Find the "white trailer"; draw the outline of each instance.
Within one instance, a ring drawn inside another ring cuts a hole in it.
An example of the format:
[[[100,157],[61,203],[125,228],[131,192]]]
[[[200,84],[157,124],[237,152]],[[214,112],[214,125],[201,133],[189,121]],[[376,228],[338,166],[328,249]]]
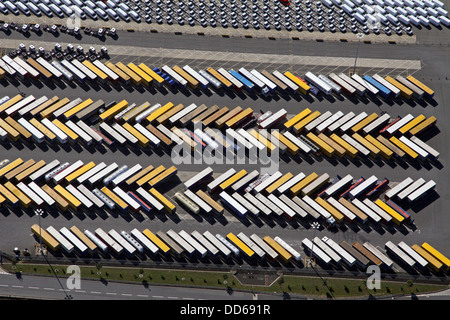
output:
[[[86,253],[86,252],[88,249],[88,247],[73,234],[67,227],[64,227],[59,230],[62,235],[71,243],[72,243],[77,250],[82,254]]]
[[[379,92],[379,90],[375,87],[369,83],[357,74],[353,74],[351,78],[361,85],[361,86],[365,87],[368,91],[374,95],[377,95]]]
[[[257,235],[256,234],[252,234],[250,237],[250,239],[266,253],[266,255],[264,255],[272,260],[274,260],[278,257],[278,253],[274,250],[264,241]]]
[[[364,198],[363,203],[380,217],[382,218],[385,223],[390,223],[388,222],[392,221],[392,216],[390,215],[380,207],[370,200],[369,199],[365,199]]]
[[[325,194],[329,197],[333,195],[344,187],[351,183],[353,181],[353,177],[349,174],[346,175],[346,176],[340,179],[340,180],[333,184],[325,190]]]
[[[342,111],[338,111],[330,117],[321,123],[315,128],[317,133],[319,133],[323,132],[330,126],[341,118],[344,114]]]
[[[410,194],[412,193],[424,184],[425,184],[425,180],[422,178],[420,178],[414,182],[397,194],[398,199],[402,201],[403,200]]]
[[[123,248],[128,256],[133,256],[136,252],[136,248],[130,244],[127,240],[119,234],[116,230],[112,229],[107,234],[118,244]]]
[[[332,92],[333,88],[324,81],[312,73],[311,72],[307,72],[305,75],[305,79],[310,82],[325,94],[330,95]]]
[[[428,266],[428,261],[425,259],[414,250],[408,245],[403,241],[402,240],[399,244],[398,242],[398,247],[401,249],[412,258],[416,261],[418,266],[422,268],[424,268]]]
[[[305,176],[306,175],[302,172],[300,172],[300,173],[290,179],[280,186],[277,190],[278,192],[282,194],[283,193],[290,189],[290,188],[302,180]]]
[[[205,231],[203,234],[204,237],[209,241],[222,253],[225,258],[229,258],[231,255],[231,250],[220,241],[212,234],[208,231]]]
[[[272,210],[270,209],[253,195],[251,193],[247,192],[245,192],[243,197],[255,207],[257,208],[263,213],[267,216],[268,216],[271,214]]]
[[[74,246],[70,241],[66,238],[56,229],[52,226],[50,226],[45,230],[58,241],[63,249],[68,253],[72,253],[75,247]]]
[[[385,193],[385,197],[386,199],[390,199],[397,195],[398,194],[408,186],[413,183],[414,180],[412,178],[408,177],[394,187],[393,187],[390,189]]]
[[[98,248],[100,248],[103,253],[105,253],[108,251],[108,247],[102,240],[98,238],[95,234],[88,230],[84,230],[83,234],[84,233]]]
[[[200,256],[202,258],[204,258],[208,252],[208,250],[202,245],[197,241],[189,234],[184,230],[181,230],[178,234],[190,245],[191,245]]]
[[[323,243],[324,242],[331,248],[341,256],[343,261],[350,267],[354,265],[356,261],[356,259],[336,242],[329,238],[324,236],[322,239]]]
[[[328,265],[332,260],[325,252],[316,245],[315,245],[308,239],[306,238],[302,240],[302,245],[308,249],[312,254],[318,258],[323,262]]]
[[[378,215],[372,210],[364,204],[364,203],[357,199],[354,199],[350,202],[353,204],[358,208],[365,214],[372,219],[375,223],[379,223],[381,221],[381,217]]]
[[[236,171],[236,170],[232,168],[231,168],[222,174],[207,185],[207,188],[210,193],[214,192],[219,186],[221,183],[228,179],[237,172]]]
[[[297,146],[306,154],[310,153],[312,151],[311,147],[295,136],[290,132],[288,131],[283,132],[283,134],[284,136]]]
[[[277,171],[268,178],[258,185],[253,189],[254,193],[260,193],[277,180],[282,177],[283,174],[279,171]]]
[[[204,246],[208,251],[210,255],[214,258],[216,258],[217,257],[219,253],[219,249],[214,246],[209,240],[207,240],[205,236],[200,233],[196,230],[192,231],[194,232],[191,232],[192,237]]]
[[[237,236],[239,239],[253,251],[255,252],[257,256],[261,259],[265,257],[266,253],[265,251],[258,246],[247,236],[242,232],[240,232]]]
[[[159,249],[156,245],[151,242],[146,236],[142,234],[139,230],[135,228],[131,231],[131,235],[138,241],[139,241],[141,245],[143,245],[145,249],[153,255],[155,255],[158,253]]]
[[[277,236],[273,239],[279,244],[292,255],[297,262],[299,262],[301,259],[301,254],[297,251],[290,245],[278,236]]]
[[[372,122],[370,123],[366,126],[362,128],[362,130],[365,134],[369,134],[370,133],[377,128],[386,123],[391,119],[389,118],[391,118],[389,114],[385,113]]]
[[[355,214],[347,208],[334,198],[331,197],[326,200],[326,201],[334,207],[345,216],[346,219],[351,222],[355,221],[356,217],[357,218]]]
[[[277,206],[265,196],[259,193],[258,192],[255,196],[255,198],[262,202],[265,206],[269,208],[276,216],[281,217],[282,213],[283,215],[283,210],[281,209]]]
[[[58,160],[54,160],[52,161],[31,175],[29,177],[31,181],[36,181],[43,177],[45,174],[54,169],[60,165],[60,163]]]
[[[335,130],[339,128],[354,117],[355,117],[355,113],[351,112],[349,112],[337,121],[332,124],[328,127],[329,132],[331,133],[335,131]]]
[[[351,119],[345,123],[339,128],[342,132],[346,132],[356,124],[358,123],[367,117],[369,115],[365,112],[361,112],[361,113]]]
[[[270,194],[267,198],[271,201],[278,207],[282,210],[289,219],[293,219],[296,215],[296,212],[286,204],[282,201],[281,201],[279,197],[275,196],[274,194]]]
[[[414,119],[414,116],[411,114],[407,114],[407,115],[403,117],[398,121],[394,124],[392,125],[386,130],[389,135],[393,135],[396,132],[402,127],[406,124]]]
[[[279,199],[282,201],[297,214],[301,216],[303,218],[307,218],[308,214],[305,210],[304,210],[296,203],[288,197],[285,195],[283,194],[279,196]]]
[[[334,263],[338,264],[340,263],[342,259],[337,253],[333,251],[331,247],[330,247],[323,241],[318,237],[317,236],[311,241],[326,253],[334,262]]]
[[[46,205],[52,206],[55,204],[55,200],[52,198],[34,182],[32,182],[28,184],[28,187],[33,191],[41,198],[48,204]]]
[[[307,131],[311,131],[313,130],[319,125],[332,116],[332,112],[328,111],[325,112],[318,117],[306,125],[305,128]]]
[[[80,184],[77,188],[78,190],[79,191],[93,203],[99,208],[101,208],[104,206],[104,202],[100,200],[97,196],[83,185]]]
[[[376,176],[372,175],[372,176],[368,178],[351,190],[349,193],[350,198],[353,199],[359,196],[366,190],[369,188],[370,188],[375,185],[378,180],[378,179]]]
[[[369,242],[365,242],[364,244],[363,242],[363,246],[373,254],[384,263],[384,265],[390,269],[393,265],[394,264],[392,260],[389,258],[382,252]]]
[[[340,72],[339,77],[342,79],[355,89],[357,94],[360,96],[362,96],[365,94],[366,90],[367,89],[363,86],[362,86],[357,82],[345,74]]]
[[[94,204],[85,196],[77,189],[72,185],[69,185],[65,188],[88,209],[90,209]]]
[[[101,162],[77,178],[77,182],[81,184],[83,183],[91,177],[99,172],[105,168],[106,168],[107,165],[103,162]]]
[[[411,141],[424,150],[428,153],[428,157],[432,160],[437,160],[439,157],[440,153],[434,149],[426,143],[421,140],[415,136],[412,136],[410,139]]]
[[[391,241],[387,241],[385,245],[385,248],[389,251],[403,263],[407,266],[407,267],[412,268],[414,267],[416,263],[415,260],[410,257]]]
[[[328,77],[322,74],[321,74],[318,76],[320,80],[321,80],[330,86],[334,92],[335,91],[338,94],[340,94],[342,90],[340,86],[339,86],[328,78]]]
[[[407,199],[409,203],[412,203],[423,197],[429,192],[435,188],[436,184],[433,180],[430,180],[430,181],[426,183],[416,190],[407,196]]]
[[[17,187],[29,198],[39,207],[43,205],[44,204],[44,200],[43,200],[32,190],[26,185],[22,182],[21,182],[17,184]]]

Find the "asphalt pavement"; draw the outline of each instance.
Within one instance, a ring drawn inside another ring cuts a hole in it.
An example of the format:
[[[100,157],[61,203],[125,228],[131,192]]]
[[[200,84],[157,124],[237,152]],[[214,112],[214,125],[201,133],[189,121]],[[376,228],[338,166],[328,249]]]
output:
[[[428,242],[446,254],[450,255],[449,222],[446,216],[446,210],[449,206],[449,175],[448,170],[449,152],[446,143],[450,137],[447,128],[449,93],[448,89],[449,54],[447,46],[422,44],[406,45],[298,41],[294,40],[277,40],[203,37],[195,35],[178,36],[173,34],[135,33],[119,32],[119,39],[103,42],[93,37],[84,37],[79,43],[88,41],[124,46],[137,44],[141,47],[192,50],[209,50],[221,52],[260,53],[287,55],[298,55],[340,57],[355,57],[356,53],[362,58],[407,59],[421,61],[421,69],[414,72],[414,76],[423,81],[436,91],[435,101],[423,104],[400,101],[392,102],[365,100],[351,100],[344,96],[332,98],[310,98],[286,96],[263,100],[259,97],[244,95],[229,95],[218,92],[178,92],[117,88],[113,87],[99,88],[58,87],[44,84],[39,87],[33,84],[0,82],[1,95],[16,95],[19,91],[27,94],[66,97],[72,99],[77,97],[120,101],[124,99],[138,104],[147,101],[154,103],[164,103],[168,102],[188,104],[193,103],[233,107],[238,106],[274,111],[284,108],[291,114],[295,114],[307,107],[320,111],[387,112],[393,116],[411,114],[437,117],[438,133],[426,142],[441,153],[439,166],[407,165],[367,162],[342,162],[325,160],[308,162],[303,159],[281,161],[280,172],[328,173],[332,176],[351,174],[355,177],[375,175],[381,179],[386,177],[393,181],[402,181],[405,177],[432,179],[436,181],[438,198],[417,212],[413,212],[416,227],[412,229],[383,228],[324,230],[316,232],[307,225],[279,220],[248,219],[242,221],[229,213],[222,219],[191,215],[180,209],[179,214],[183,219],[159,214],[146,216],[142,215],[119,214],[114,216],[90,214],[48,214],[41,220],[44,227],[51,225],[58,228],[76,225],[81,229],[94,229],[100,226],[106,230],[112,229],[129,231],[136,227],[141,230],[148,228],[153,231],[170,229],[191,231],[196,230],[224,234],[228,232],[276,236],[280,236],[297,249],[301,250],[301,241],[306,237],[311,238],[315,235],[329,237],[337,241],[368,241],[383,248],[388,239],[396,243],[402,240],[409,244]],[[72,161],[76,159],[98,162],[104,161],[130,165],[139,164],[167,165],[171,163],[170,155],[152,152],[148,153],[134,150],[87,150],[74,148],[63,149],[56,146],[44,148],[19,144],[15,145],[4,143],[0,147],[2,158],[14,159],[19,157],[23,159]],[[9,253],[14,246],[30,248],[35,242],[30,233],[30,226],[38,221],[33,212],[12,212],[4,209],[0,215],[1,248]],[[177,164],[178,171],[201,171],[206,165]],[[50,41],[65,41],[79,44],[63,34],[56,40],[49,35],[45,35],[39,40]],[[234,169],[254,170],[260,167],[250,164],[233,164]],[[231,166],[227,165],[213,165],[214,173],[223,172]],[[13,35],[19,42],[21,36]],[[176,185],[174,191],[182,186]],[[28,40],[35,39],[33,34]]]

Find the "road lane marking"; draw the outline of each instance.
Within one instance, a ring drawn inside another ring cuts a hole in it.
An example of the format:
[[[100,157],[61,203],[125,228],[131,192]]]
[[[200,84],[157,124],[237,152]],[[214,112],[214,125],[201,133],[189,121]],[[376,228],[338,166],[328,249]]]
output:
[[[54,288],[42,288],[45,290],[53,291],[56,289]]]
[[[120,294],[123,296],[132,296],[132,294],[124,293]]]
[[[27,287],[30,289],[39,289],[39,287]]]
[[[159,298],[163,299],[165,297],[161,296],[151,296],[154,298]]]
[[[94,291],[90,291],[90,293],[95,294],[101,294],[101,292]]]
[[[10,287],[15,288],[24,288],[24,286],[13,285]]]
[[[139,295],[138,293],[137,297],[141,297],[148,298],[148,295]]]

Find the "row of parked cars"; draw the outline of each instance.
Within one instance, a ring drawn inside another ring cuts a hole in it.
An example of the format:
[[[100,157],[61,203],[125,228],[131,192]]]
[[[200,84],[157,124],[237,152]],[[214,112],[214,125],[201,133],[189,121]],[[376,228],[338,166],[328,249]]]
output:
[[[379,34],[382,29],[388,35],[392,34],[391,30],[400,35],[404,33],[412,35],[412,29],[406,22],[398,23],[391,21],[379,21],[375,16],[380,10],[385,11],[385,6],[381,6],[370,0],[358,0],[341,2],[340,0],[304,1],[296,0],[293,6],[284,6],[278,1],[241,0],[239,5],[235,0],[220,0],[220,2],[201,0],[197,2],[177,2],[170,0],[163,1],[139,0],[127,1],[111,0],[102,1],[88,0],[10,0],[0,3],[0,11],[6,14],[10,11],[16,15],[21,12],[27,15],[34,14],[39,16],[44,15],[51,17],[56,16],[60,18],[69,17],[76,13],[81,19],[98,19],[130,22],[131,21],[163,24],[198,25],[202,26],[244,28],[287,30],[308,31],[318,30],[322,32],[327,29],[332,32],[340,31],[344,32],[351,31],[355,33],[361,32],[367,34],[372,33]],[[398,20],[392,12],[392,18]]]

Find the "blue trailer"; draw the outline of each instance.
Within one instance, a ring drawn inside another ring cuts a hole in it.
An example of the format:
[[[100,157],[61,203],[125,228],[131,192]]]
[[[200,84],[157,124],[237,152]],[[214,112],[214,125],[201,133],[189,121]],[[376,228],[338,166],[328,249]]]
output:
[[[252,92],[255,86],[255,85],[246,78],[243,76],[238,72],[230,68],[229,73],[237,79],[243,84],[245,88],[248,92]]]
[[[163,78],[170,87],[173,87],[175,83],[175,79],[174,81],[170,76],[163,72],[158,68],[153,68],[152,70]]]
[[[386,99],[390,98],[390,97],[392,93],[389,89],[373,78],[370,76],[366,75],[362,78],[378,89],[381,96]]]

